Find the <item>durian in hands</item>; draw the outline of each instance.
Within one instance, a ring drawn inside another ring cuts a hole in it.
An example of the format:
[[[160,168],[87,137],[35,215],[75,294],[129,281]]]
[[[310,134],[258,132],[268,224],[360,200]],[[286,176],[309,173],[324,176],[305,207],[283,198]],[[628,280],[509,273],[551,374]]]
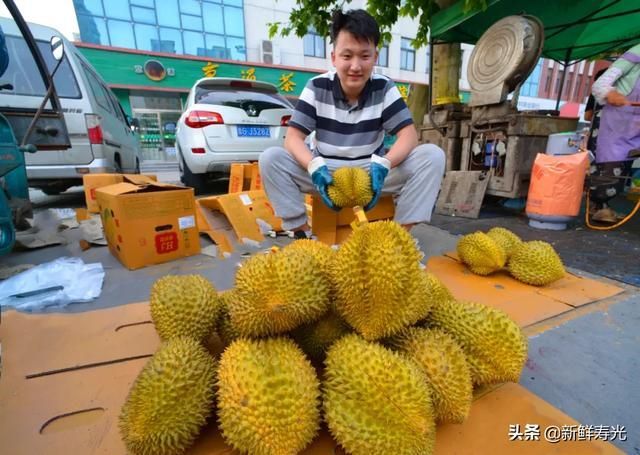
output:
[[[339,207],[343,207],[366,206],[371,200],[373,196],[370,177],[366,170],[357,167],[344,167],[336,170],[333,174],[333,182],[328,188],[328,194],[333,203]]]

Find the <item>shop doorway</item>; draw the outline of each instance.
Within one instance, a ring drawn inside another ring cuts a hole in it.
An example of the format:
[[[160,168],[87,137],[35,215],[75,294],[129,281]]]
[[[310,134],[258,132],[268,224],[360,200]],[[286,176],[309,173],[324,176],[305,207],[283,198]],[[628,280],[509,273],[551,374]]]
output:
[[[130,98],[133,116],[139,119],[140,126],[138,130],[143,162],[177,162],[176,154],[175,139],[176,126],[182,111],[181,95],[177,93],[164,93],[140,91],[132,91]]]

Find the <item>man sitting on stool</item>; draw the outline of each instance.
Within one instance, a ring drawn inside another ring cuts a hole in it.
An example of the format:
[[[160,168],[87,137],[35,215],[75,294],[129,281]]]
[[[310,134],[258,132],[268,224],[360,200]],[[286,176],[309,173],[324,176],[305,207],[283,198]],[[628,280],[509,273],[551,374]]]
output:
[[[270,147],[261,154],[259,165],[264,188],[277,216],[281,218],[283,229],[294,231],[296,238],[310,237],[303,193],[315,192],[319,194],[325,204],[334,210],[338,209],[328,196],[327,188],[332,182],[332,172],[341,167],[357,166],[369,171],[374,197],[364,210],[369,210],[375,206],[381,194],[396,195],[395,221],[410,229],[414,224],[430,221],[444,172],[445,156],[443,150],[432,144],[419,145],[411,114],[394,83],[387,77],[372,73],[378,56],[377,47],[380,37],[380,31],[375,19],[363,10],[351,10],[346,13],[334,12],[331,30],[331,41],[334,47],[330,57],[336,70],[311,78],[303,90],[289,124],[284,147]],[[385,133],[397,136],[397,140],[385,155],[383,144]],[[315,148],[310,151],[304,141],[315,130]]]

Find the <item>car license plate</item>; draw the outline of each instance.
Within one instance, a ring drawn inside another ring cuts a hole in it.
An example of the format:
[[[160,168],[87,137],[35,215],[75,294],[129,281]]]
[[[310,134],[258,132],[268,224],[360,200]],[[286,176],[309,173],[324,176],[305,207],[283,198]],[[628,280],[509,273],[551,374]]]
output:
[[[269,127],[257,126],[237,126],[237,133],[238,137],[270,137],[270,131]]]

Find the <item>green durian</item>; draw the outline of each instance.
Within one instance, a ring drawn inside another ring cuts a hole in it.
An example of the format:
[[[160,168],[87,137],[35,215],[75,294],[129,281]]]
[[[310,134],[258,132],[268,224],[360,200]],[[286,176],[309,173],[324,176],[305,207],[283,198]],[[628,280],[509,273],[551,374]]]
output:
[[[435,306],[427,318],[427,324],[431,327],[440,329],[452,336],[461,347],[465,355],[470,368],[474,384],[481,385],[508,381],[517,382],[527,358],[527,339],[518,325],[504,312],[484,305],[472,302],[450,300]]]
[[[506,260],[506,254],[503,248],[499,245],[488,235],[478,231],[474,233],[463,236],[459,241],[457,245],[457,252],[462,262],[466,264],[473,273],[480,275],[488,275],[501,269],[505,266]]]
[[[343,336],[352,331],[348,325],[335,311],[330,311],[318,320],[295,329],[292,333],[294,339],[311,360],[322,361],[328,348],[336,341]]]
[[[522,240],[514,233],[507,229],[500,227],[495,227],[490,229],[486,234],[493,239],[498,245],[502,247],[505,252],[507,261],[512,254],[514,249],[515,248],[522,243]]]
[[[317,319],[329,309],[331,286],[325,275],[318,266],[315,259],[302,250],[296,249],[283,249],[273,253],[253,256],[244,263],[237,272],[234,299],[229,302],[230,321],[237,333],[243,336],[256,337],[280,334]]]
[[[152,320],[161,339],[166,340],[178,337],[188,336],[200,342],[204,341],[214,329],[219,310],[219,303],[217,293],[213,285],[205,278],[199,275],[168,275],[157,280],[152,286],[150,298],[150,311]]]
[[[410,234],[398,224],[391,221],[379,221],[361,226],[342,244],[337,253],[332,272],[336,292],[335,307],[342,318],[366,339],[371,340],[389,336],[425,317],[429,311],[431,304],[426,276],[419,263],[422,256]]]
[[[320,422],[319,402],[320,394],[319,382],[314,369],[301,351],[292,340],[285,338],[272,338],[259,340],[241,339],[235,341],[223,352],[219,364],[217,386],[218,417],[221,431],[226,441],[240,452],[258,455],[293,455],[302,451],[314,438],[318,431]]]
[[[508,269],[512,276],[525,283],[538,286],[545,286],[565,276],[565,270],[561,259],[555,250],[549,243],[541,241],[525,242],[515,248],[508,264]]]
[[[212,411],[215,380],[215,362],[202,346],[192,338],[184,337],[172,339],[163,343],[157,351],[144,367],[132,386],[119,418],[119,427],[128,452],[137,455],[168,455],[181,454],[192,445]]]
[[[459,345],[452,337],[442,330],[411,327],[404,331],[393,340],[394,347],[402,351],[414,361],[425,373],[432,391],[432,397],[436,421],[443,423],[462,423],[468,415],[471,407],[473,387],[470,370],[463,351]]]
[[[374,342],[368,342],[355,334],[349,334],[336,341],[329,350],[325,362],[325,379],[323,383],[323,405],[325,420],[332,435],[347,452],[354,455],[389,454],[431,454],[434,448],[435,436],[435,422],[429,387],[426,377],[417,365],[409,359]]]
[[[344,167],[336,170],[333,174],[333,182],[328,188],[328,194],[333,203],[339,207],[343,207],[366,206],[371,200],[373,196],[370,177],[367,171],[358,167]]]

